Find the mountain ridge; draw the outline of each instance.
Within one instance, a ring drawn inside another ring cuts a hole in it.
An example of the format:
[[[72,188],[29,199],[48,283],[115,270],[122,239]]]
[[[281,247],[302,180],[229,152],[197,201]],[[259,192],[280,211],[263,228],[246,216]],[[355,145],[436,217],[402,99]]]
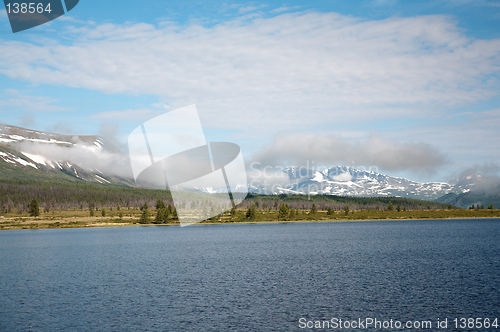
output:
[[[0,180],[5,179],[27,180],[32,179],[48,181],[79,182],[90,182],[98,184],[133,187],[137,186],[133,178],[128,157],[103,138],[95,135],[64,135],[33,130],[4,124],[0,124]],[[263,185],[249,183],[250,192],[265,194],[284,194],[329,195],[363,197],[398,197],[439,201],[463,207],[467,204],[486,202],[500,206],[500,199],[495,198],[489,199],[487,194],[480,195],[470,192],[478,189],[485,180],[479,175],[458,178],[448,182],[432,182],[422,183],[399,177],[394,177],[370,170],[365,170],[347,166],[336,166],[319,169],[293,166],[284,169],[283,173],[287,179],[269,188]],[[217,192],[218,188],[198,188],[205,192]]]
[[[307,194],[346,195],[362,197],[390,197],[388,196],[433,200],[450,193],[462,194],[469,191],[470,187],[461,187],[445,182],[430,182],[424,183],[413,181],[400,177],[394,177],[373,171],[369,170],[363,170],[348,166],[334,166],[320,170],[307,168],[298,166],[284,168],[284,173],[288,175],[289,181],[287,184],[280,186],[275,186],[272,191],[273,194]],[[256,188],[267,190],[263,188]]]
[[[102,171],[95,165],[105,165],[103,156],[119,159],[123,159],[121,152],[102,137],[95,135],[67,135],[43,132],[0,123],[0,163],[0,179],[39,179],[75,182],[94,182],[103,184],[124,185],[130,186],[134,183],[126,176],[122,176],[108,172]]]

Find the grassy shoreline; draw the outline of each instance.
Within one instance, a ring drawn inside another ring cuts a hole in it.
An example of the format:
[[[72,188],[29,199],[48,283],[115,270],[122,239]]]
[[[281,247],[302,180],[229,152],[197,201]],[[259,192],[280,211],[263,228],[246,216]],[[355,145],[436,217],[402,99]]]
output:
[[[278,219],[278,211],[259,211],[253,219],[245,218],[245,210],[239,210],[233,215],[226,213],[212,220],[203,221],[200,224],[277,223],[312,222],[330,222],[392,220],[455,219],[500,218],[500,210],[478,209],[480,210],[452,209],[450,210],[420,210],[398,211],[376,210],[366,210],[350,211],[347,215],[342,211],[336,211],[330,215],[323,211],[312,214],[305,210],[300,212],[294,219],[286,218]],[[38,217],[31,217],[27,215],[12,215],[0,216],[0,230],[25,229],[81,228],[96,227],[154,226],[176,226],[180,225],[178,221],[171,220],[165,223],[154,223],[154,212],[149,223],[138,223],[141,211],[134,209],[121,212],[115,211],[108,211],[106,217],[98,216],[92,217],[88,215],[88,211],[69,210],[56,213],[45,213]]]

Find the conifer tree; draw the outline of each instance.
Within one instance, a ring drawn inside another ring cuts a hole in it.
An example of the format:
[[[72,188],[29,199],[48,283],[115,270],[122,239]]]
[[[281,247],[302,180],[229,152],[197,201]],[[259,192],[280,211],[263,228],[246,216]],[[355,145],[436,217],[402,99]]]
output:
[[[256,210],[255,205],[252,204],[249,208],[246,213],[246,218],[249,219],[255,219],[256,215]]]
[[[166,208],[164,201],[160,199],[158,199],[156,203],[156,210],[163,209],[161,208]]]
[[[39,216],[40,212],[39,211],[39,204],[37,200],[36,199],[32,199],[28,206],[28,208],[30,216],[36,217]]]
[[[309,214],[312,215],[316,214],[317,212],[316,204],[314,203],[313,203]]]
[[[281,220],[286,220],[288,218],[289,214],[289,208],[287,204],[281,204],[278,214],[278,219]]]
[[[327,210],[327,215],[333,215],[334,213],[333,209],[329,206]]]
[[[143,206],[141,206],[142,213],[141,214],[139,221],[141,224],[145,224],[149,222],[150,216],[149,208],[148,207],[147,202],[145,202]]]

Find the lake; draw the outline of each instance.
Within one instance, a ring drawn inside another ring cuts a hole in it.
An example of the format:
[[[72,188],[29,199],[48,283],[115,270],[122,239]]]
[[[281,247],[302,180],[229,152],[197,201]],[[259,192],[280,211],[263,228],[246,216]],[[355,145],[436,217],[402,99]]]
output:
[[[189,331],[303,331],[319,323],[327,330],[335,330],[334,323],[342,319],[344,324],[363,323],[368,317],[382,324],[389,321],[447,323],[448,331],[455,329],[452,320],[464,318],[500,319],[500,220],[479,219],[475,220],[433,220],[211,225],[195,225],[187,227],[137,227],[1,231],[0,236],[0,331],[97,331]],[[478,326],[462,326],[459,331],[479,331]]]

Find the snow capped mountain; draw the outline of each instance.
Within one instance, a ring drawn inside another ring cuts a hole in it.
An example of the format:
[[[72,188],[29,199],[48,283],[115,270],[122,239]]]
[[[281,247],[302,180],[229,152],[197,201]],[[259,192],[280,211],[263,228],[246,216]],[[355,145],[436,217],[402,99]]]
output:
[[[469,186],[459,186],[447,183],[441,182],[419,183],[403,178],[389,176],[369,170],[362,170],[346,166],[337,166],[322,170],[315,170],[302,167],[292,167],[285,169],[285,173],[289,176],[289,183],[279,187],[274,187],[273,194],[317,194],[338,195],[361,196],[391,196],[413,198],[425,199],[429,200],[438,198],[449,193],[463,193],[470,190]]]
[[[8,125],[0,124],[0,178],[45,178],[102,183],[103,184],[130,184],[127,171],[129,167],[128,163],[124,163],[124,158],[118,150],[99,136],[62,135],[32,130]]]
[[[111,144],[99,136],[60,135],[0,124],[0,179],[44,179],[135,186],[128,156],[122,153]],[[369,170],[365,170],[344,166],[337,166],[326,169],[314,169],[302,167],[290,167],[285,169],[279,181],[266,186],[254,181],[249,182],[250,190],[255,193],[272,194],[316,194],[358,196],[392,196],[434,200],[449,194],[460,195],[484,186],[488,179],[483,178],[479,175],[471,175],[457,179],[449,183],[439,182],[421,183],[398,177],[393,177]],[[214,188],[199,188],[201,192],[214,193],[225,192],[226,188]]]

